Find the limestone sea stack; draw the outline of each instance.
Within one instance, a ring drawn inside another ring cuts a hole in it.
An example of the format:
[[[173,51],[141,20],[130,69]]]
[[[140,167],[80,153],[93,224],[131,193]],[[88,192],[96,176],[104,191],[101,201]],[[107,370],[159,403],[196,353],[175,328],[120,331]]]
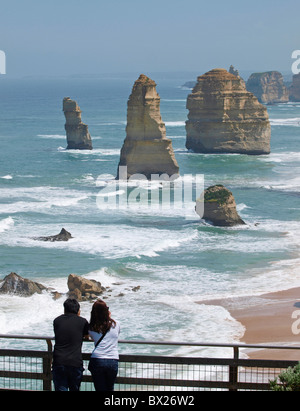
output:
[[[66,120],[65,127],[67,138],[67,142],[68,144],[67,149],[88,150],[92,150],[92,140],[90,134],[88,130],[88,126],[81,121],[81,112],[80,108],[75,101],[70,99],[69,97],[65,97],[63,101],[63,109],[65,116]]]
[[[247,90],[252,93],[258,98],[259,102],[269,104],[284,103],[289,101],[289,93],[287,88],[284,84],[284,80],[282,74],[277,71],[269,71],[271,72],[257,73],[253,73],[249,78],[247,82]]]
[[[256,155],[269,154],[270,150],[271,128],[267,108],[259,102],[253,94],[247,91],[243,80],[224,69],[215,69],[199,77],[196,85],[187,100],[188,118],[186,125],[186,147],[198,153],[235,153]]]
[[[290,100],[290,101],[295,102],[299,102],[300,100],[300,73],[293,76],[293,82],[289,90]]]
[[[150,179],[153,174],[159,175],[166,174],[170,176],[178,175],[179,171],[179,167],[175,158],[171,140],[166,137],[166,129],[161,117],[160,110],[160,97],[157,92],[156,87],[156,83],[148,77],[142,74],[134,84],[131,94],[128,101],[126,136],[121,152],[119,166],[127,166],[127,176],[119,175],[119,168],[117,179],[127,179],[136,174],[141,174]]]
[[[204,195],[204,213],[202,217],[203,203],[203,197],[197,200],[196,205],[196,211],[200,216],[200,217],[216,226],[229,227],[237,225],[245,225],[245,223],[237,213],[236,204],[234,197],[231,191],[226,188],[222,185],[216,185],[212,186],[205,190]]]

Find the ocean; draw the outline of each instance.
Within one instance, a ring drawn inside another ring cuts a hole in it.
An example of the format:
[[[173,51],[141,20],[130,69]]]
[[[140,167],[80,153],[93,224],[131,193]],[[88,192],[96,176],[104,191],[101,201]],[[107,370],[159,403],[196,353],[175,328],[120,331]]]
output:
[[[140,205],[128,208],[97,208],[97,197],[107,182],[116,176],[121,147],[126,136],[127,101],[137,74],[112,76],[49,78],[12,78],[1,76],[0,84],[0,280],[11,272],[41,283],[63,293],[67,292],[67,277],[72,273],[100,281],[107,289],[107,302],[114,317],[121,322],[121,339],[184,342],[230,343],[238,341],[245,329],[222,307],[204,305],[205,300],[238,296],[254,295],[299,286],[300,194],[300,103],[286,103],[268,107],[272,128],[271,154],[262,156],[197,154],[186,151],[185,144],[186,98],[191,91],[180,86],[192,78],[181,75],[150,75],[157,83],[157,90],[161,98],[161,113],[179,165],[181,178],[203,174],[205,187],[222,183],[234,193],[239,213],[247,225],[230,228],[213,227],[201,220],[194,211],[194,202],[188,204],[192,217],[186,219],[185,210],[180,208],[152,209]],[[26,298],[6,295],[0,295],[0,334],[53,335],[52,323],[54,318],[62,313],[64,298],[54,301],[47,293]],[[92,151],[66,150],[65,121],[61,101],[68,96],[77,101],[82,111],[82,121],[88,124],[94,147]],[[65,243],[37,242],[34,237],[58,234],[63,226],[75,238]],[[80,313],[89,320],[91,303],[83,302]],[[168,353],[196,353],[196,349],[169,348]],[[152,347],[151,352],[166,352]]]

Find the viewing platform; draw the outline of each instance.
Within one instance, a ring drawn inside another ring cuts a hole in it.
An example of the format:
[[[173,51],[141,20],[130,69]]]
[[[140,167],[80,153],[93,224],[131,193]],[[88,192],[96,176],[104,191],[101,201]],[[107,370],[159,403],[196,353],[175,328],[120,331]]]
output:
[[[288,350],[297,350],[300,360],[300,346],[228,344],[138,341],[131,341],[119,340],[121,352],[132,351],[133,346],[138,347],[143,354],[139,354],[137,349],[135,354],[120,354],[119,371],[115,387],[116,391],[205,391],[209,390],[232,391],[265,391],[270,390],[269,381],[274,379],[284,370],[291,366],[295,366],[298,362],[284,360],[284,353]],[[51,368],[54,337],[40,336],[0,335],[0,390],[45,391],[54,391]],[[187,356],[145,355],[145,347],[149,353],[154,347],[178,349],[187,348],[195,348],[200,353],[206,349],[213,350],[216,354],[220,349],[220,355],[212,356]],[[253,359],[246,358],[245,350],[277,350],[283,353],[281,360]],[[92,342],[84,342],[88,344],[89,352],[83,352],[84,368],[85,368],[81,391],[94,391],[92,378],[88,370],[88,363],[92,349]],[[4,346],[11,347],[11,339],[17,345],[36,343],[40,348],[36,350],[13,348],[1,348]],[[224,359],[224,349],[228,354]]]

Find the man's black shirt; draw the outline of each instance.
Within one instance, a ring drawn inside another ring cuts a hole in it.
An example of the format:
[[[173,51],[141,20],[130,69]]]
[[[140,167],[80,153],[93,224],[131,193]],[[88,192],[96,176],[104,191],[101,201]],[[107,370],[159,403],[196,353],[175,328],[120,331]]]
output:
[[[89,325],[87,320],[74,314],[63,314],[55,319],[53,323],[55,336],[55,344],[53,356],[53,365],[56,366],[61,365],[77,367],[82,367],[83,363],[81,350],[82,348],[83,337],[88,334]]]

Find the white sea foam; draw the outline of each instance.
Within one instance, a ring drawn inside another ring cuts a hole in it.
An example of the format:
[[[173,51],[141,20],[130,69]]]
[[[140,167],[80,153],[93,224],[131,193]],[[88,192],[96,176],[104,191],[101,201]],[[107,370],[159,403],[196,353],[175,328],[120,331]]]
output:
[[[222,342],[234,343],[243,336],[245,329],[240,323],[233,319],[227,310],[222,307],[199,304],[183,292],[180,296],[161,295],[156,299],[157,303],[164,304],[169,306],[176,310],[180,309],[192,320],[173,330],[166,330],[165,335],[165,341],[180,342],[184,341],[199,342],[215,342],[218,337],[222,336]],[[191,354],[204,349],[198,348],[190,348],[184,347],[179,350],[185,353],[189,352]],[[178,315],[175,310],[173,317]],[[174,323],[176,321],[174,317]]]
[[[239,203],[241,204],[237,204],[237,211],[240,212],[246,209],[251,208],[249,207],[245,204],[243,203]]]
[[[269,185],[264,185],[265,188],[272,190],[276,190],[292,192],[300,193],[300,177],[294,177],[296,178],[289,179],[283,180],[285,181],[280,181],[276,183],[272,183]]]
[[[5,189],[0,189],[0,198],[3,202],[0,206],[0,213],[12,214],[28,212],[39,212],[52,213],[54,208],[69,207],[73,207],[81,204],[81,202],[89,198],[91,194],[85,192],[57,187],[52,187],[43,186],[39,187],[30,187]]]
[[[247,182],[248,187],[258,187],[263,188],[267,190],[283,191],[290,192],[299,193],[300,191],[300,177],[292,177],[288,175],[287,174],[286,178],[282,178],[277,180],[256,180]]]
[[[123,120],[124,121],[120,121],[112,122],[114,121],[108,122],[101,122],[94,125],[105,126],[118,126],[122,125],[122,126],[127,124],[127,121]]]
[[[272,153],[268,155],[264,156],[258,157],[258,160],[268,162],[282,163],[299,162],[299,166],[300,164],[300,152],[280,152],[276,153]]]
[[[120,149],[104,149],[104,148],[89,150],[83,150],[67,149],[63,147],[59,147],[56,149],[60,152],[68,154],[73,154],[85,156],[85,155],[94,156],[119,156],[120,154]]]
[[[185,121],[167,121],[169,122],[165,122],[166,127],[181,127],[185,126],[186,122],[185,124]]]
[[[4,233],[2,232],[9,230],[14,226],[14,222],[13,218],[9,217],[8,218],[1,220],[0,221],[0,233]]]
[[[271,117],[270,122],[270,124],[273,126],[290,126],[299,127],[300,125],[300,118],[295,118],[277,119],[272,119]]]
[[[186,103],[186,99],[161,99],[161,101],[168,102],[182,102]]]
[[[46,139],[66,139],[66,135],[54,134],[39,134],[38,137]]]
[[[8,180],[12,180],[13,178],[14,177],[10,175],[7,175],[0,177],[1,179]]]
[[[267,293],[280,291],[300,286],[299,275],[299,265],[300,261],[299,257],[294,259],[274,261],[266,269],[259,268],[248,270],[242,278],[237,278],[234,282],[230,282],[221,290],[210,293],[208,292],[201,296],[199,295],[198,301],[205,301],[215,299],[230,298],[235,297],[258,296]]]
[[[61,300],[54,301],[50,294],[44,293],[40,295],[36,294],[31,297],[23,297],[8,295],[2,295],[0,299],[0,325],[1,333],[5,334],[14,333],[19,334],[42,335],[53,335],[53,319],[57,316],[63,313],[62,302]]]

